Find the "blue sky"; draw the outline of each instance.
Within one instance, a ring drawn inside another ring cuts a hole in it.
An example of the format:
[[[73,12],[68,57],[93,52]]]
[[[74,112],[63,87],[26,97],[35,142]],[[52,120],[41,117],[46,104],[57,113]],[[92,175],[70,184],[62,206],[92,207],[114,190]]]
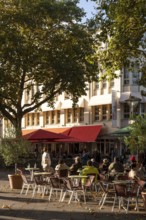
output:
[[[82,8],[84,8],[85,12],[87,13],[87,17],[89,18],[92,17],[92,13],[96,10],[94,10],[95,1],[94,3],[89,0],[88,1],[88,2],[85,0],[80,0],[79,6]]]

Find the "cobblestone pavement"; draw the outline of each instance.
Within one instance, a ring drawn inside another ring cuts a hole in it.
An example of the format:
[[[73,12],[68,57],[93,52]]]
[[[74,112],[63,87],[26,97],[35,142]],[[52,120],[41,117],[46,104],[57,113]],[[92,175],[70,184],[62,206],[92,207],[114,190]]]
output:
[[[49,202],[47,194],[42,200],[41,195],[36,195],[32,200],[30,192],[27,196],[23,195],[20,195],[20,190],[10,190],[9,183],[7,175],[13,173],[6,170],[0,170],[0,220],[22,220],[26,219],[31,220],[88,220],[86,219],[93,220],[123,220],[124,218],[127,220],[146,220],[146,213],[143,207],[142,200],[139,205],[141,211],[137,212],[131,208],[128,214],[125,214],[125,211],[118,212],[118,208],[115,208],[115,212],[111,213],[111,204],[107,205],[100,211],[98,204],[97,199],[94,199],[87,201],[87,204],[81,203],[77,203],[73,202],[68,206],[67,201],[60,203],[53,197],[53,201]]]

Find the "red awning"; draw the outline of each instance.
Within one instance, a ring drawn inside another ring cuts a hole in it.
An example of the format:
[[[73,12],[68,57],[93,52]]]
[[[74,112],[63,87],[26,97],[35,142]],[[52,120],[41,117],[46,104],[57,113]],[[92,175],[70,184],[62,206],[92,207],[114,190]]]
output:
[[[52,132],[41,129],[39,129],[37,130],[25,135],[23,135],[23,139],[24,138],[28,140],[49,140],[60,139],[64,138],[63,139],[67,138],[67,136],[63,134],[59,134]]]
[[[78,139],[83,142],[95,142],[101,130],[102,126],[103,125],[97,125],[93,126],[84,126],[72,127],[70,130],[68,136],[70,137],[74,137],[72,138]]]

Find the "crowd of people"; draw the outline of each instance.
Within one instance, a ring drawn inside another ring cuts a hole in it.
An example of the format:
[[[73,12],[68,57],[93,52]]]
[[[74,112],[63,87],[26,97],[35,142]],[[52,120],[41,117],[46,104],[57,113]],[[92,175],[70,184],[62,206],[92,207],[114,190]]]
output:
[[[100,174],[104,175],[108,175],[109,179],[113,179],[115,178],[117,174],[126,172],[130,179],[138,179],[145,180],[146,174],[146,170],[144,164],[142,163],[139,164],[136,160],[135,156],[134,155],[130,157],[129,161],[125,164],[121,163],[120,159],[116,157],[114,157],[113,161],[109,161],[109,159],[108,158],[104,158],[101,162],[102,163],[97,163],[95,159],[93,158],[89,158],[86,151],[84,152],[83,153],[82,157],[78,156],[74,158],[74,161],[71,166],[69,166],[65,163],[64,159],[60,158],[58,161],[58,164],[54,167],[51,166],[51,159],[46,147],[43,149],[42,160],[42,167],[44,171],[48,171],[53,173],[57,175],[60,170],[68,170],[68,174],[71,175],[80,175],[78,174],[87,175],[93,173],[95,174],[95,181],[99,181],[97,180],[100,179]]]

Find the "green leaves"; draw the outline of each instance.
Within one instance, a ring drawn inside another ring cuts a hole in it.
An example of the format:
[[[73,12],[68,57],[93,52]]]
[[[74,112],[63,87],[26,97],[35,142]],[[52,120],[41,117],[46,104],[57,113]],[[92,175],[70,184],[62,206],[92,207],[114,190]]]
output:
[[[65,91],[73,96],[75,100],[86,93],[86,82],[96,78],[97,72],[97,60],[95,56],[96,52],[95,41],[92,34],[88,29],[87,25],[80,23],[82,17],[84,13],[81,9],[76,6],[78,1],[36,0],[23,1],[10,0],[6,1],[1,1],[0,6],[0,30],[1,28],[0,37],[1,44],[0,45],[0,72],[1,76],[0,83],[0,110],[4,116],[10,120],[14,126],[20,127],[20,121],[25,114],[37,108],[46,102],[52,102],[56,95]],[[28,95],[30,95],[29,102],[25,103],[21,100]],[[19,117],[19,126],[17,120]],[[40,89],[36,88],[41,85]]]
[[[130,134],[129,136],[124,138],[124,141],[126,145],[130,148],[131,152],[136,153],[146,149],[146,115],[143,116],[139,115],[134,118],[134,122],[130,125]]]

